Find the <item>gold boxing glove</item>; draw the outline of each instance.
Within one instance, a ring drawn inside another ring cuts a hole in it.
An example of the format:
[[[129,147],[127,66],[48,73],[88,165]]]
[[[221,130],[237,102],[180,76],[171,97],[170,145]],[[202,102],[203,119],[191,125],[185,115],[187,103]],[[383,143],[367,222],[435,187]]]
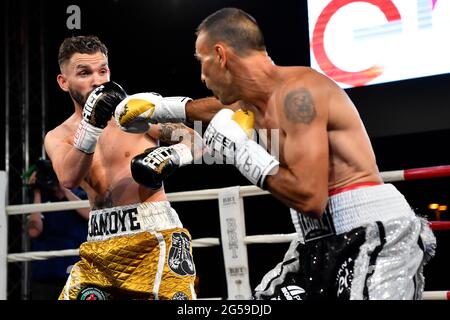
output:
[[[247,136],[251,139],[253,138],[254,122],[255,122],[254,118],[254,114],[252,111],[239,109],[233,114],[232,119],[233,120],[237,122],[242,129],[246,132]]]
[[[159,94],[146,92],[147,93],[140,93],[129,96],[116,107],[114,115],[116,122],[123,131],[134,133],[141,133],[146,132],[149,128],[151,123],[182,122],[186,120],[185,107],[186,103],[192,99],[185,97],[163,97]]]

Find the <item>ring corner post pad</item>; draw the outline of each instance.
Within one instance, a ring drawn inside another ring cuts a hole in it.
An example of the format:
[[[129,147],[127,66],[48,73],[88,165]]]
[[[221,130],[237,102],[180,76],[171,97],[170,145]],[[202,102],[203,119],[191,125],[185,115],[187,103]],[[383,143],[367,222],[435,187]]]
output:
[[[219,204],[220,222],[222,245],[227,284],[228,300],[246,300],[251,298],[251,292],[249,276],[247,249],[245,242],[245,235],[246,237],[243,199],[239,194],[240,186],[221,189],[218,196]]]
[[[7,197],[7,182],[8,178],[5,171],[0,171],[0,300],[7,300],[7,268],[8,264],[7,259],[8,230],[8,222],[6,209]]]

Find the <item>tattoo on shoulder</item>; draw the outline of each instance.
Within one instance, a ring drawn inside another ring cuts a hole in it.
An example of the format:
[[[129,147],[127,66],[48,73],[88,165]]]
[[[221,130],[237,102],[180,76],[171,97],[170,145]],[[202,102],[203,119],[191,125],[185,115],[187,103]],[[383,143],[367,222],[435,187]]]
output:
[[[163,123],[165,124],[160,124],[160,135],[159,139],[161,142],[168,143],[177,143],[182,141],[183,137],[186,133],[186,127],[181,123]]]
[[[289,121],[299,123],[308,124],[312,122],[316,116],[316,112],[312,98],[312,97],[309,91],[303,88],[298,88],[288,93],[284,101],[284,107],[286,116]]]

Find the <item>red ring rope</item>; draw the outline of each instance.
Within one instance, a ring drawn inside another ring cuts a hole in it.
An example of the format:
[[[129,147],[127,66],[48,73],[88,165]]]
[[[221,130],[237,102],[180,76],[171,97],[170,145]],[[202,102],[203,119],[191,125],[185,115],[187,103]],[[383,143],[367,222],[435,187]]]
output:
[[[450,221],[430,221],[429,224],[430,224],[430,228],[434,231],[450,230]]]
[[[444,165],[442,166],[428,167],[422,168],[408,169],[404,170],[404,176],[405,180],[411,180],[424,179],[442,177],[446,177],[450,176],[450,165]]]

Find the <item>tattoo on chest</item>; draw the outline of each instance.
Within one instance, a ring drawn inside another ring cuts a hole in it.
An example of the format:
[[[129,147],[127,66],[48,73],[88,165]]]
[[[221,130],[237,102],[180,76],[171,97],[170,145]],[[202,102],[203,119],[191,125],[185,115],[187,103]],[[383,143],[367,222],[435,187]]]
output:
[[[312,122],[316,116],[316,111],[313,102],[312,97],[308,90],[303,88],[299,88],[294,90],[287,94],[284,103],[284,108],[286,116],[289,121],[299,123],[308,124]]]
[[[108,189],[103,197],[98,195],[95,197],[94,204],[92,210],[95,210],[105,208],[111,208],[113,205],[112,198],[112,194],[111,190]]]

